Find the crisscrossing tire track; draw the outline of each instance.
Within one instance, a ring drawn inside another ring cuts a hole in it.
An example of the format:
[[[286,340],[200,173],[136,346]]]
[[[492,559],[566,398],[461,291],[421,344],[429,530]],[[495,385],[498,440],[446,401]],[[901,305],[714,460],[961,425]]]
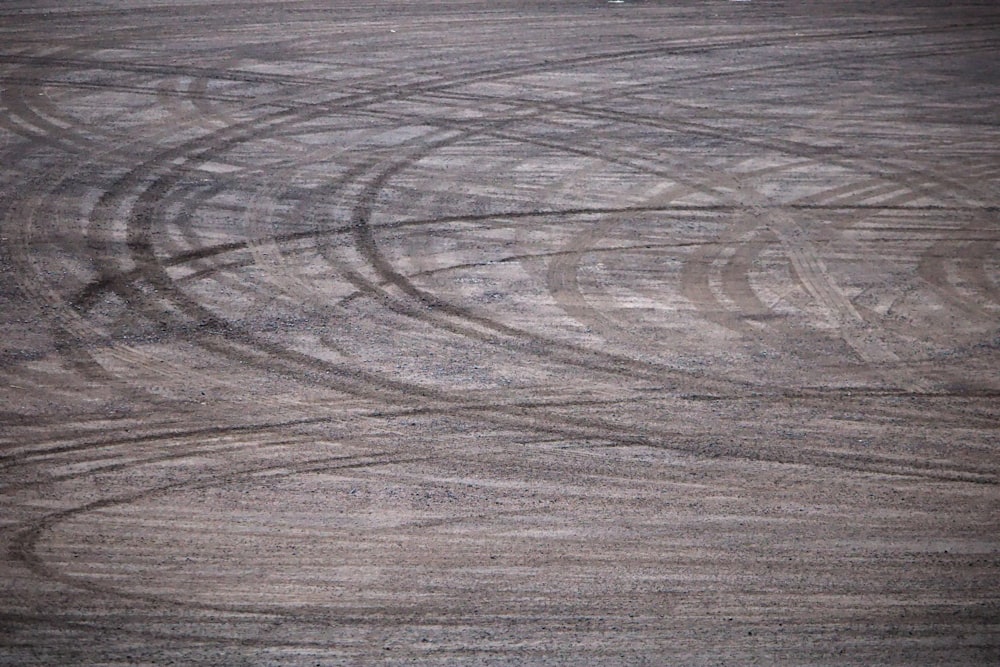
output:
[[[0,8],[0,318],[5,332],[0,367],[0,605],[0,663],[455,664],[640,664],[654,662],[909,664],[984,661],[999,646],[997,580],[998,311],[997,82],[992,75],[1000,13],[982,3],[845,3],[572,3],[392,0],[382,6],[327,2],[78,3],[14,0]]]

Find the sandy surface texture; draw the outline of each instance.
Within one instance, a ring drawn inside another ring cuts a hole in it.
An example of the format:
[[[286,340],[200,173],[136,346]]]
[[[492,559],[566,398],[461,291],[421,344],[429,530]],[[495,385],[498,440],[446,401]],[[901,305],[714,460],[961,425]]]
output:
[[[1000,664],[1000,8],[991,2],[539,1],[146,0],[5,0],[0,14],[0,665],[435,665]]]

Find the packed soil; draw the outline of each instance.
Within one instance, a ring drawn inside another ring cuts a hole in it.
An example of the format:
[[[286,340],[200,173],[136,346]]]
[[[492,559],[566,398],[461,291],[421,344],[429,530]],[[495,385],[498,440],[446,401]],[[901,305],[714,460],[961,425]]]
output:
[[[0,665],[432,665],[988,664],[1000,662],[1000,7],[991,2],[636,0],[263,1],[5,0],[0,18]]]

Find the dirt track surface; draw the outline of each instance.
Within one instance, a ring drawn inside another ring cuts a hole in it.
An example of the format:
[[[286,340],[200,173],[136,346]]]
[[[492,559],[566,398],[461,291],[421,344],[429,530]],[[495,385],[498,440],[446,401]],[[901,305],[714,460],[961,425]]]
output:
[[[742,664],[987,664],[1000,658],[1000,11],[986,3],[554,2],[48,2],[9,0],[0,6],[0,636],[1,664]]]

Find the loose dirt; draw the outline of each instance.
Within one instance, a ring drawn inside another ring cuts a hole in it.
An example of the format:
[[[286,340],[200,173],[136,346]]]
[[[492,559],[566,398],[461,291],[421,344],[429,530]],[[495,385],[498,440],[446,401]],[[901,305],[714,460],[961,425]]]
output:
[[[0,664],[452,665],[717,664],[987,664],[1000,659],[1000,8],[984,3],[640,1],[204,2],[7,0],[0,15]]]

